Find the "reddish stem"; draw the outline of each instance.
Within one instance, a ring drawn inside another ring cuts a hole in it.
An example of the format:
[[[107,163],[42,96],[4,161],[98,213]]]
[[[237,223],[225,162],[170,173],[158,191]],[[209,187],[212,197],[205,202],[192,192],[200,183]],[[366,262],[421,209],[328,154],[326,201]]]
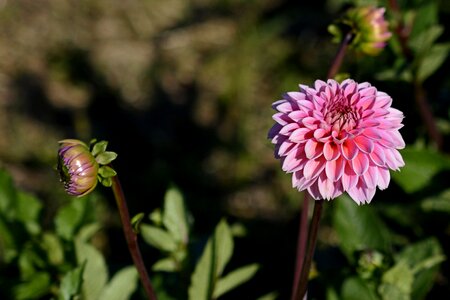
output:
[[[145,267],[139,247],[137,241],[137,236],[132,227],[131,221],[124,194],[118,177],[117,175],[112,178],[112,189],[115,197],[122,223],[123,229],[131,256],[136,267],[142,284],[149,300],[156,300],[157,298],[151,283],[149,276]]]
[[[349,31],[344,37],[342,41],[336,54],[332,64],[327,75],[327,79],[332,79],[338,73],[347,49],[349,45],[353,38],[353,34]]]

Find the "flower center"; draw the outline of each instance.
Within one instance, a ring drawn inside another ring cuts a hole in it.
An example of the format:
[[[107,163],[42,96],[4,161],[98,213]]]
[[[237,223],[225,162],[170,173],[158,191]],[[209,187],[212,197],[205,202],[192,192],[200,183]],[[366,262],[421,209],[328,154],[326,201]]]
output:
[[[332,130],[339,132],[343,130],[348,131],[354,129],[357,124],[357,118],[358,120],[357,114],[354,110],[354,108],[346,103],[345,102],[346,99],[343,97],[337,101],[330,103],[326,109],[325,118],[325,122],[332,127]]]

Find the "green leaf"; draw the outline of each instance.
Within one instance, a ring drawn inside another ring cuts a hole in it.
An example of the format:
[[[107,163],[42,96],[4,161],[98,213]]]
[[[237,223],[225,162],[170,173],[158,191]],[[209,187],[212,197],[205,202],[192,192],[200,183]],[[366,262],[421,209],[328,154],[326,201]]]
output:
[[[105,177],[99,177],[100,182],[103,186],[107,187],[111,187],[112,185],[112,181],[111,177],[103,178]]]
[[[106,286],[102,292],[98,300],[125,300],[130,299],[137,287],[137,283],[138,275],[136,268],[133,266],[129,266],[118,271],[111,280]]]
[[[101,165],[106,165],[110,163],[117,158],[117,154],[115,152],[107,151],[102,153],[101,153],[95,158],[97,162]]]
[[[395,258],[397,262],[401,261],[405,261],[411,269],[414,275],[414,282],[412,285],[412,299],[423,299],[431,288],[432,287],[439,268],[438,264],[444,260],[443,251],[438,241],[434,238],[430,238],[416,243],[404,248],[402,252],[398,254]]]
[[[259,268],[258,264],[251,264],[237,269],[231,272],[224,277],[218,280],[214,290],[213,297],[216,298],[231,290],[252,278]]]
[[[344,281],[341,291],[341,299],[350,300],[362,300],[360,299],[369,300],[378,300],[376,294],[362,279],[358,277],[350,277]]]
[[[4,170],[0,170],[0,214],[6,218],[9,222],[13,219],[15,210],[13,208],[15,204],[16,200],[16,190],[13,183],[11,176]]]
[[[16,241],[14,240],[14,236],[9,227],[3,222],[2,218],[0,218],[0,248],[2,252],[0,252],[0,259],[3,260],[7,263],[11,262],[17,255],[18,254],[17,250]]]
[[[138,214],[134,216],[131,220],[131,224],[134,232],[137,233],[141,232],[140,231],[139,228],[143,219],[145,216],[145,214],[143,213],[138,213]]]
[[[102,141],[95,143],[91,152],[94,157],[95,157],[101,153],[105,152],[107,147],[108,143],[107,141]]]
[[[191,277],[191,284],[188,291],[189,299],[192,300],[204,300],[211,299],[214,290],[214,286],[217,280],[221,275],[233,252],[233,241],[231,231],[225,220],[221,220],[216,227],[214,234],[208,241]]]
[[[44,272],[35,273],[29,280],[14,287],[14,295],[16,300],[23,300],[38,299],[48,293],[50,288],[50,275]]]
[[[448,189],[436,196],[430,197],[429,197],[422,201],[421,203],[421,207],[424,211],[429,212],[434,211],[450,213],[450,189]]]
[[[83,274],[83,284],[82,288],[84,299],[89,300],[98,300],[101,293],[103,289],[107,282],[108,277],[108,273],[106,264],[103,256],[96,248],[91,245],[87,243],[81,238],[77,237],[75,240],[75,250],[78,264],[86,263],[85,268]]]
[[[418,35],[424,34],[429,28],[438,23],[438,6],[436,1],[423,1],[421,6],[416,9],[414,18],[413,27],[410,36],[413,41]]]
[[[176,272],[177,270],[177,265],[174,259],[172,258],[166,258],[158,260],[152,267],[153,272],[154,271],[171,272]]]
[[[73,236],[78,229],[81,225],[83,218],[85,214],[87,202],[90,197],[82,197],[69,202],[67,205],[60,209],[56,215],[55,220],[56,231],[58,235],[67,240],[72,240]]]
[[[278,293],[276,292],[271,292],[258,298],[257,300],[274,300],[278,298]]]
[[[340,247],[350,261],[354,261],[353,253],[360,250],[373,249],[383,252],[389,252],[391,244],[391,239],[389,231],[385,224],[380,219],[371,205],[365,205],[359,206],[346,195],[344,195],[333,201],[334,210],[333,213],[333,225],[337,232],[340,242]]]
[[[66,273],[63,278],[60,285],[59,294],[59,299],[64,300],[70,300],[75,299],[75,297],[80,295],[83,279],[82,280],[85,264],[82,265]]]
[[[164,230],[154,226],[146,224],[142,224],[140,228],[141,234],[144,240],[149,244],[161,250],[169,252],[173,252],[177,249],[177,245],[175,240],[168,232]]]
[[[382,299],[388,300],[392,299],[407,300],[411,299],[411,295],[414,278],[414,273],[405,261],[401,260],[390,269],[383,274],[382,279],[382,284],[380,285],[378,290],[382,297]]]
[[[58,265],[63,263],[64,261],[64,252],[63,247],[60,240],[57,235],[54,234],[49,232],[47,232],[42,235],[42,241],[41,245],[44,250],[46,251],[48,260],[52,265]]]
[[[396,183],[400,185],[406,193],[413,193],[418,191],[430,184],[434,176],[438,174],[441,171],[450,169],[450,159],[443,155],[434,151],[423,149],[407,148],[401,151],[402,156],[405,162],[405,165],[400,172],[393,172],[392,176]]]
[[[176,188],[172,188],[167,191],[165,197],[163,215],[163,223],[169,232],[177,242],[182,242],[185,246],[188,242],[188,224],[186,212],[182,195]]]
[[[423,31],[415,37],[410,40],[409,45],[414,51],[416,54],[416,56],[422,56],[429,51],[429,50],[438,37],[443,33],[443,27],[439,25],[435,25],[430,27]]]
[[[41,229],[39,223],[38,217],[42,207],[41,203],[38,199],[31,195],[20,191],[17,195],[16,212],[16,219],[24,223],[27,230],[30,234],[35,235],[39,233]]]
[[[98,173],[98,174],[102,176],[100,177],[107,178],[113,177],[117,175],[117,172],[112,168],[108,166],[103,166],[99,168]]]
[[[426,53],[421,62],[417,71],[417,79],[422,82],[435,72],[444,62],[448,55],[450,48],[450,44],[449,43],[445,44],[437,44],[431,47],[431,49]]]
[[[149,220],[151,220],[154,224],[158,226],[162,226],[162,214],[160,209],[158,208],[157,208],[149,214]]]

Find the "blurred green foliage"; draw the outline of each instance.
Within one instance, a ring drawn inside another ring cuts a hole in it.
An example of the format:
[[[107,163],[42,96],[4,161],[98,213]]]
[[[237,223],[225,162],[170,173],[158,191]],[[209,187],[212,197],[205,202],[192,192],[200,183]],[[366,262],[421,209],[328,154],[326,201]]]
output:
[[[349,5],[375,4],[388,7],[388,0],[255,1],[233,0],[157,0],[112,2],[105,0],[0,1],[0,167],[6,171],[0,172],[0,299],[73,299],[77,294],[88,299],[110,299],[143,298],[122,234],[109,191],[100,189],[90,197],[73,200],[65,196],[54,169],[58,139],[73,138],[88,140],[94,136],[110,141],[110,148],[120,154],[114,166],[123,181],[131,212],[144,212],[144,217],[134,225],[143,237],[142,250],[161,299],[187,298],[191,281],[200,282],[205,275],[195,269],[197,262],[208,266],[215,239],[222,234],[235,251],[229,260],[222,258],[223,269],[214,275],[218,281],[206,293],[225,299],[288,299],[293,275],[300,194],[291,188],[289,178],[281,171],[265,135],[272,124],[270,105],[283,93],[325,77],[336,48],[325,28]],[[450,294],[449,241],[450,110],[449,39],[450,4],[446,1],[398,0],[400,12],[387,8],[386,14],[394,34],[387,48],[377,58],[348,54],[340,71],[358,81],[368,81],[393,97],[393,106],[405,112],[403,135],[408,145],[402,152],[406,165],[400,172],[393,172],[389,189],[378,192],[370,206],[356,207],[346,196],[326,204],[315,259],[317,275],[311,281],[309,295],[318,299],[435,299]],[[429,133],[416,98],[424,94],[443,140],[440,147]],[[174,182],[183,193],[169,188]]]

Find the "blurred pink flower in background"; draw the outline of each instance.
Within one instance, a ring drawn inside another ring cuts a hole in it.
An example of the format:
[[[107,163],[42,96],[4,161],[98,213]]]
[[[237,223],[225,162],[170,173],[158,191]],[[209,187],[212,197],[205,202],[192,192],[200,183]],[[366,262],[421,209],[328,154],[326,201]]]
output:
[[[390,180],[389,169],[397,170],[405,164],[398,150],[404,148],[405,144],[399,131],[402,126],[403,113],[391,107],[392,99],[388,94],[379,91],[368,83],[358,83],[350,79],[344,80],[341,84],[331,79],[326,82],[317,80],[312,88],[301,84],[299,92],[289,92],[280,100],[272,104],[277,113],[272,116],[276,123],[271,129],[268,136],[275,145],[275,157],[281,159],[283,171],[292,174],[292,185],[300,191],[307,189],[314,199],[334,199],[346,191],[358,205],[372,201],[377,186],[381,189],[387,188]]]

